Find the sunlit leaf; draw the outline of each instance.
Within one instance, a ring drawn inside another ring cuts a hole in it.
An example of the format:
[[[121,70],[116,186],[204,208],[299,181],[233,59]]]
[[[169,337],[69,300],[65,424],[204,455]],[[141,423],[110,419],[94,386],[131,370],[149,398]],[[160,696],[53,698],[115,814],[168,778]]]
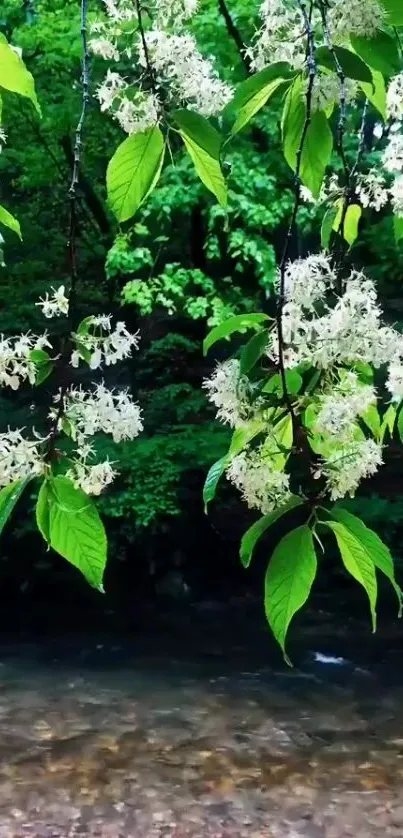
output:
[[[362,58],[347,48],[334,45],[332,51],[326,46],[319,47],[316,52],[316,60],[318,64],[323,66],[336,73],[337,68],[334,54],[338,63],[346,77],[358,81],[372,83],[372,75],[370,69]]]
[[[280,518],[290,511],[302,504],[302,500],[297,496],[292,496],[288,502],[274,511],[263,516],[252,525],[244,534],[241,541],[240,550],[240,558],[242,563],[245,568],[249,567],[256,544],[263,534]]]
[[[392,26],[403,26],[403,6],[401,0],[380,0],[381,4],[387,12],[387,23]]]
[[[378,30],[372,37],[354,36],[351,37],[351,42],[354,49],[364,60],[371,67],[385,76],[393,75],[399,71],[400,65],[400,59],[396,39],[383,30]],[[364,78],[359,81],[369,81]]]
[[[318,199],[326,168],[330,161],[333,147],[333,135],[330,129],[325,113],[321,111],[315,111],[307,125],[306,99],[304,95],[304,87],[306,80],[298,76],[294,81],[286,97],[284,107],[282,119],[282,128],[283,148],[285,159],[293,171],[297,170],[300,149],[302,148],[300,167],[300,175],[302,183],[312,192],[314,198]]]
[[[220,157],[222,141],[220,134],[205,118],[196,112],[184,109],[175,112],[175,120],[179,128],[179,132],[195,167],[196,172],[206,188],[214,194],[221,206],[226,207],[228,196],[227,185],[222,171]]]
[[[331,521],[326,521],[325,525],[331,529],[335,535],[343,563],[347,570],[362,586],[365,590],[369,600],[372,622],[373,631],[376,631],[376,617],[377,585],[374,561],[370,558],[360,537],[358,537],[343,523]]]
[[[358,237],[358,227],[362,212],[362,208],[357,204],[351,204],[345,209],[343,199],[339,199],[337,207],[337,213],[333,223],[333,230],[341,235],[350,246],[352,246]]]
[[[270,319],[268,315],[261,313],[253,313],[249,314],[234,315],[212,329],[205,338],[203,344],[203,349],[204,355],[218,341],[228,337],[237,332],[243,332],[248,329],[259,329],[262,323],[266,322]]]
[[[207,512],[208,503],[214,499],[218,484],[228,465],[229,461],[228,455],[225,456],[216,461],[210,468],[205,481],[203,489],[203,498],[205,510]]]
[[[10,212],[0,205],[0,224],[2,224],[16,233],[18,237],[22,240],[21,230],[20,225],[18,221]]]
[[[16,481],[4,487],[0,491],[0,535],[14,508],[28,483],[29,479]]]
[[[387,118],[387,99],[385,82],[383,76],[380,72],[373,70],[372,72],[373,80],[373,84],[360,83],[360,86],[367,98],[378,111],[385,122]]]
[[[270,334],[267,329],[263,329],[255,334],[246,344],[241,352],[240,361],[240,374],[247,374],[255,365],[262,356],[267,348],[270,338]]]
[[[134,215],[155,186],[159,178],[163,164],[165,148],[164,138],[159,128],[155,126],[142,133],[137,133],[126,138],[117,149],[108,165],[107,172],[107,187],[108,201],[111,209],[120,223],[126,221]]]
[[[34,79],[32,75],[27,69],[23,61],[14,49],[7,43],[5,39],[0,39],[0,87],[30,99],[34,105],[38,113],[40,113],[40,107],[36,96]]]

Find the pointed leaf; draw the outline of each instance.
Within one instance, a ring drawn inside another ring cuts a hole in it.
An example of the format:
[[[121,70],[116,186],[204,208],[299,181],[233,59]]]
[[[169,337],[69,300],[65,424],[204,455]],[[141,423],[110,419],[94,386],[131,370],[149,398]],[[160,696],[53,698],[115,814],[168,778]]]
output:
[[[395,578],[393,559],[388,547],[382,541],[376,533],[365,525],[363,521],[343,508],[339,507],[334,507],[331,512],[332,516],[338,521],[346,526],[350,531],[360,542],[366,551],[370,559],[374,564],[389,580],[397,596],[399,605],[399,618],[402,613],[402,592]]]
[[[240,558],[242,563],[245,568],[249,568],[253,554],[254,549],[258,541],[267,530],[271,526],[281,517],[293,509],[302,504],[302,499],[297,496],[292,496],[288,502],[272,512],[264,515],[249,528],[244,534],[241,541],[240,550]]]
[[[385,122],[387,118],[387,100],[385,82],[383,76],[380,72],[373,70],[372,72],[373,80],[373,84],[360,83],[360,86],[367,98],[378,111]]]
[[[206,355],[208,351],[217,341],[230,336],[236,332],[243,332],[250,328],[259,329],[262,324],[270,319],[268,315],[261,313],[253,313],[247,314],[235,315],[229,318],[211,330],[206,337],[203,343],[203,351]]]
[[[267,329],[263,329],[252,336],[252,337],[244,347],[240,357],[240,373],[246,375],[255,365],[265,352],[266,349],[269,343],[270,335],[269,331]]]
[[[178,125],[180,134],[188,152],[194,164],[197,174],[208,190],[214,194],[221,206],[227,207],[227,185],[221,168],[220,155],[222,140],[217,130],[201,115],[188,110],[175,111],[175,120]]]
[[[303,384],[303,380],[300,374],[295,369],[285,370],[285,382],[288,395],[295,395],[299,393]],[[272,393],[278,396],[279,399],[283,399],[283,382],[280,373],[275,373],[262,388],[262,393]]]
[[[301,181],[312,193],[316,200],[319,196],[320,190],[327,165],[329,164],[333,147],[333,136],[328,123],[327,117],[323,111],[314,111],[306,131],[306,102],[304,96],[304,80],[299,76],[294,82],[286,97],[282,121],[283,150],[285,158],[291,168],[296,172],[298,161],[298,153],[302,143],[300,170]]]
[[[36,96],[34,80],[32,75],[27,69],[23,61],[14,49],[8,44],[6,40],[0,39],[0,86],[7,90],[18,94],[31,100],[40,115],[40,107]]]
[[[18,221],[10,212],[0,205],[0,224],[2,224],[16,233],[18,237],[22,240],[20,225]]]
[[[0,535],[3,530],[15,506],[23,492],[29,481],[29,479],[16,481],[2,488],[0,492]]]
[[[163,164],[165,147],[163,135],[158,127],[154,126],[146,131],[132,135],[126,138],[117,149],[108,165],[107,172],[107,184],[108,202],[118,221],[123,222],[131,218],[154,188],[159,178]]]
[[[273,633],[283,652],[286,662],[290,663],[285,651],[285,644],[288,628],[293,617],[308,599],[317,569],[317,562],[311,530],[305,525],[290,531],[279,543],[273,553],[268,566],[265,579],[265,595],[264,600],[266,616]]]
[[[353,245],[358,236],[358,227],[362,212],[362,208],[357,204],[351,204],[348,206],[343,220],[344,208],[344,202],[341,198],[337,203],[337,213],[333,225],[333,230],[343,236],[346,242],[351,246]]]
[[[256,89],[238,110],[237,117],[231,129],[231,134],[235,135],[244,128],[258,111],[262,109],[277,90],[282,86],[286,89],[289,84],[284,85],[284,78],[278,78],[262,84],[260,88]],[[252,77],[243,82],[244,86],[249,82],[256,81],[256,77]],[[265,69],[260,72],[264,74],[268,68]]]
[[[369,601],[372,620],[373,631],[375,632],[376,628],[376,617],[377,585],[374,562],[369,557],[364,545],[359,537],[353,534],[351,530],[341,523],[326,520],[325,525],[331,529],[335,534],[343,563],[348,571],[362,586],[366,591]]]
[[[54,477],[51,482],[51,496],[49,504],[49,541],[52,548],[83,573],[90,585],[103,592],[103,577],[107,556],[107,542],[104,527],[94,503],[84,492],[74,487],[73,483],[66,477]]]
[[[206,514],[209,501],[214,499],[219,481],[225,471],[229,461],[227,454],[225,456],[216,461],[210,468],[206,478],[203,490],[203,495],[204,507]]]
[[[331,235],[334,229],[334,223],[337,216],[338,212],[336,207],[329,207],[326,212],[322,220],[321,229],[321,243],[323,248],[328,249],[329,244]]]

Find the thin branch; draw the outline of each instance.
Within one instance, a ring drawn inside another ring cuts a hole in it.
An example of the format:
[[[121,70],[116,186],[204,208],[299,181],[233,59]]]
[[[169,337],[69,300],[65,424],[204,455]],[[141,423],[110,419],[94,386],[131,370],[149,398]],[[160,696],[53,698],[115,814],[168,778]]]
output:
[[[312,102],[313,90],[316,74],[315,47],[314,34],[310,16],[307,12],[304,0],[297,0],[304,21],[307,40],[307,56],[308,82],[306,94],[306,116],[296,157],[296,163],[294,183],[295,197],[293,209],[282,253],[279,269],[280,276],[279,291],[276,320],[277,326],[279,350],[279,368],[282,384],[284,399],[291,416],[295,429],[296,419],[290,396],[287,389],[284,359],[284,345],[282,317],[285,300],[285,283],[286,269],[291,241],[301,201],[301,181],[300,177],[303,151],[312,116]],[[312,12],[312,1],[309,8]]]
[[[236,26],[226,3],[226,0],[218,0],[218,4],[219,10],[225,22],[228,34],[233,40],[245,69],[248,74],[251,72],[251,63],[246,52],[243,40],[239,31]]]
[[[134,4],[136,12],[140,34],[142,44],[143,48],[146,67],[150,83],[151,89],[154,95],[157,95],[157,86],[154,71],[150,57],[147,43],[143,21],[141,4],[140,0],[134,0]]]

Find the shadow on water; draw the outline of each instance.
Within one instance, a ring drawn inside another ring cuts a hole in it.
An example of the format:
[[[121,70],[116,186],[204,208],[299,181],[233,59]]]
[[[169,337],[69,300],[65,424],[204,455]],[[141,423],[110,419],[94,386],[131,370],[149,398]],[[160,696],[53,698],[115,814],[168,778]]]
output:
[[[145,632],[87,634],[7,638],[0,645],[0,838],[95,836],[107,838],[315,838],[399,836],[403,835],[403,657],[398,627],[387,625],[380,636],[372,640],[367,626],[355,621],[336,630],[324,614],[306,621],[294,651],[295,669],[285,668],[253,603],[224,608],[211,604],[158,614]]]

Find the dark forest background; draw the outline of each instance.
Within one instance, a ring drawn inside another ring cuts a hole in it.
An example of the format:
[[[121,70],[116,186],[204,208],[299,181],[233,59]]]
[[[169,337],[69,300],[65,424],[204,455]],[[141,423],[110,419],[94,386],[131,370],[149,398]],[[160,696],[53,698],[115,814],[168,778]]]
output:
[[[279,148],[278,111],[275,100],[227,150],[231,195],[228,221],[195,176],[186,157],[167,167],[157,188],[128,229],[119,230],[105,203],[105,173],[108,160],[121,140],[121,132],[100,110],[94,97],[86,127],[79,207],[81,317],[100,309],[116,313],[141,334],[141,349],[124,369],[108,374],[108,384],[129,384],[144,410],[144,435],[118,448],[104,438],[97,441],[104,454],[119,461],[120,477],[98,502],[110,539],[106,599],[88,589],[80,576],[57,556],[46,552],[33,523],[33,498],[28,494],[3,536],[0,552],[0,623],[29,620],[31,613],[45,604],[57,621],[73,603],[77,622],[94,613],[132,616],[147,604],[227,600],[260,593],[262,570],[269,554],[270,540],[260,546],[261,559],[248,573],[238,565],[238,540],[255,516],[246,509],[233,489],[224,483],[207,517],[203,512],[202,487],[208,467],[227,450],[229,433],[215,421],[200,384],[219,358],[227,357],[230,345],[222,343],[203,359],[201,344],[206,331],[229,314],[270,307],[274,273],[292,202],[292,177]],[[0,270],[1,331],[8,334],[44,328],[35,302],[51,285],[60,286],[68,277],[66,250],[69,183],[72,163],[72,140],[80,105],[80,38],[77,0],[46,0],[23,4],[18,0],[2,0],[0,28],[11,42],[23,48],[24,60],[34,76],[44,118],[40,121],[28,101],[4,94],[4,125],[9,139],[0,156],[2,201],[20,220],[24,242],[5,232],[4,265]],[[223,0],[204,0],[195,25],[202,52],[215,56],[221,76],[241,80],[248,70],[239,45],[248,40],[256,23],[243,0],[232,0],[230,13]],[[364,213],[362,230],[351,257],[377,280],[388,319],[398,323],[403,320],[403,256],[394,243],[391,218]],[[393,448],[379,478],[354,501],[355,510],[388,542],[399,565],[402,557],[403,511],[402,458]],[[0,427],[40,424],[40,405],[47,400],[46,383],[36,393],[39,409],[32,410],[32,390],[0,395]],[[361,603],[361,593],[348,582],[329,556],[316,585],[322,594]],[[293,242],[294,256],[318,249],[321,211],[308,204],[299,211],[299,237]],[[374,142],[375,110],[365,136],[365,165],[378,165]],[[92,61],[93,93],[107,69],[101,60]],[[361,121],[359,110],[352,118]]]

